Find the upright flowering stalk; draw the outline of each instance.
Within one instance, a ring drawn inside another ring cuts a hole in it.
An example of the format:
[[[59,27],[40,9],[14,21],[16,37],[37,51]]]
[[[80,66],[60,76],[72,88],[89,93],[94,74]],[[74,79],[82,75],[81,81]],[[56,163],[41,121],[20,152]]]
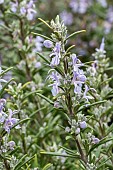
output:
[[[113,77],[109,77],[107,73],[112,67],[110,69],[109,64],[109,58],[107,58],[106,54],[104,38],[103,37],[101,44],[100,43],[100,48],[96,48],[96,52],[93,55],[94,59],[95,59],[91,66],[87,69],[87,73],[90,86],[93,90],[94,87],[96,90],[95,94],[94,94],[96,102],[97,101],[105,101],[99,105],[97,105],[97,107],[92,106],[89,111],[91,113],[92,113],[94,120],[90,120],[90,122],[89,123],[93,125],[93,128],[95,128],[96,132],[98,131],[100,133],[97,133],[97,134],[100,139],[107,137],[108,138],[112,138],[113,132],[109,129],[113,129],[111,127],[112,119],[111,117],[113,105],[113,94],[112,89],[109,82],[113,79]],[[112,142],[111,140],[108,144],[105,144],[102,148],[107,149],[107,147],[111,148]],[[110,149],[108,155],[108,156],[112,155],[112,151]],[[111,157],[109,161],[110,165],[113,161]],[[94,140],[92,141],[94,142],[98,139]],[[103,156],[102,152],[101,155],[102,156]],[[92,123],[93,121],[93,124]]]
[[[76,144],[76,155],[81,161],[80,166],[82,162],[82,169],[88,169],[93,167],[93,169],[97,169],[98,165],[95,165],[95,161],[92,161],[95,154],[91,152],[94,146],[100,143],[100,139],[95,134],[92,128],[91,129],[90,118],[89,113],[83,111],[88,108],[89,108],[93,105],[99,105],[102,101],[95,101],[95,96],[96,90],[91,86],[90,88],[90,79],[86,76],[86,72],[87,64],[83,64],[77,55],[69,51],[75,46],[68,47],[67,49],[66,43],[67,45],[67,40],[76,34],[85,31],[79,31],[67,36],[67,29],[62,21],[61,23],[58,15],[55,20],[56,21],[51,21],[50,25],[41,19],[40,20],[46,24],[52,31],[51,37],[44,41],[44,46],[52,51],[49,53],[48,59],[43,56],[38,52],[39,56],[43,58],[49,65],[50,69],[49,74],[49,78],[52,82],[50,86],[52,86],[52,94],[54,97],[54,107],[61,109],[65,113],[68,118],[68,124],[66,128],[65,127],[65,132],[68,133],[69,139],[73,139]],[[104,41],[103,41],[98,52],[103,54]],[[97,155],[97,160],[101,159]],[[95,70],[93,65],[93,70]],[[67,152],[68,157],[69,152]],[[63,149],[66,151],[66,148]],[[96,67],[96,62],[95,65]]]

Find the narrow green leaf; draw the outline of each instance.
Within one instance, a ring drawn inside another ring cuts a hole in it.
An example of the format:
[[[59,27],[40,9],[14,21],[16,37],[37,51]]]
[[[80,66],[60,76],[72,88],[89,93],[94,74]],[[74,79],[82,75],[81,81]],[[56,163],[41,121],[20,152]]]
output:
[[[42,37],[51,41],[54,42],[52,39],[44,35],[38,33],[32,32],[30,32],[34,35],[36,35]]]
[[[54,105],[54,102],[49,99],[43,95],[39,93],[36,93],[38,96],[44,99],[51,104]]]
[[[67,152],[67,154],[73,155],[77,156],[76,155],[74,151],[62,146],[59,147],[63,149]]]
[[[40,18],[37,19],[39,20],[49,27],[51,30],[52,28],[47,22]]]
[[[41,108],[32,113],[29,117],[31,118],[38,112],[46,108],[47,107],[42,107],[44,108]]]
[[[108,69],[107,67],[105,71],[113,70],[113,67],[109,67]]]
[[[91,104],[87,104],[89,105],[83,107],[77,111],[77,113],[87,108],[91,108],[89,107],[93,106],[104,103],[108,100],[105,100],[101,101],[95,102]]]
[[[46,155],[55,156],[68,157],[72,158],[76,158],[80,159],[80,156],[78,155],[74,155],[73,157],[73,155],[58,153],[60,152],[48,152],[42,151],[39,153]]]
[[[42,170],[47,170],[52,166],[54,165],[50,163],[47,164],[47,166],[46,164]]]
[[[81,31],[77,31],[68,36],[65,40],[66,41],[70,38],[77,34],[86,32],[86,30],[79,30]]]
[[[32,82],[26,82],[21,88],[22,91],[26,86],[30,84]]]
[[[109,158],[104,161],[98,166],[96,170],[99,170],[104,164],[105,166],[105,163],[109,160],[111,160],[109,159],[113,156],[110,156]]]
[[[111,126],[107,129],[106,136],[111,132],[113,132],[113,124],[111,124]]]
[[[36,52],[46,63],[50,64],[50,61],[46,59],[43,55],[38,52]]]
[[[17,170],[18,169],[18,165],[19,167],[21,163],[27,156],[27,154],[26,154],[21,158],[20,158],[18,162],[13,169],[13,170]]]
[[[109,139],[105,138],[101,140],[98,144],[94,144],[91,148],[88,153],[88,155],[96,148],[101,145],[110,141],[113,140],[113,138],[107,138]]]
[[[41,90],[38,90],[31,92],[24,96],[26,97],[22,98],[22,102],[23,101],[27,98],[33,94],[36,94],[37,92],[41,92]]]
[[[74,45],[70,46],[66,51],[66,54],[73,48],[76,46]]]
[[[10,153],[8,154],[12,155],[17,152],[18,149],[19,151],[20,147],[21,146],[16,147],[14,150],[10,151]]]
[[[32,160],[35,156],[36,155],[33,156],[27,160],[19,166],[18,165],[17,169],[14,170],[20,170],[20,168]]]
[[[11,67],[7,69],[6,70],[1,72],[0,77],[2,76],[10,70],[14,68],[12,67]]]
[[[21,18],[19,17],[21,16],[17,15],[17,13],[14,13],[12,12],[6,11],[5,14],[13,16],[19,19]]]
[[[75,139],[71,136],[66,136],[66,140],[73,139],[73,140]]]
[[[0,98],[1,98],[3,94],[5,89],[9,84],[10,82],[16,80],[13,78],[7,82],[3,87],[0,92]]]

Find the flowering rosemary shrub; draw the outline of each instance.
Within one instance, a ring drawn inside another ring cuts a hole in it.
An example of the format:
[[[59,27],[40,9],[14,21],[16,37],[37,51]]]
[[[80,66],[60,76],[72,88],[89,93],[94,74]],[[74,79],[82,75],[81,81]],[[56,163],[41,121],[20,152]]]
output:
[[[108,60],[106,57],[106,52],[104,49],[104,40],[103,38],[99,49],[96,49],[96,51],[93,55],[95,60],[90,62],[82,63],[77,55],[71,52],[71,50],[74,46],[67,47],[66,45],[69,38],[76,35],[78,33],[85,32],[84,30],[75,32],[67,37],[67,29],[62,21],[61,22],[58,15],[55,20],[50,22],[50,25],[41,19],[40,20],[44,23],[51,29],[52,33],[50,38],[46,36],[47,40],[44,41],[44,46],[51,51],[48,58],[38,53],[40,57],[44,59],[47,64],[50,68],[47,78],[49,80],[54,102],[54,109],[61,110],[63,114],[67,119],[66,126],[59,125],[65,132],[65,138],[67,142],[64,146],[60,146],[63,150],[63,154],[59,151],[55,152],[51,152],[41,151],[42,154],[65,157],[69,157],[73,159],[74,163],[70,168],[81,169],[93,169],[97,170],[105,169],[112,166],[112,130],[112,126],[109,126],[111,119],[110,111],[112,111],[112,101],[108,95],[112,95],[112,90],[109,86],[109,81],[113,78],[109,78],[105,72],[110,69],[109,67]]]
[[[62,170],[113,170],[113,136],[113,126],[112,105],[113,101],[112,78],[112,72],[113,68],[111,66],[112,60],[106,56],[106,51],[109,57],[112,52],[111,44],[112,40],[112,4],[106,0],[101,1],[77,0],[64,0],[60,1],[46,0],[41,1],[31,0],[0,0],[0,90],[0,170]],[[99,48],[94,49],[100,42],[103,35],[105,39],[103,38]],[[72,33],[76,25],[76,30],[80,28],[83,30]],[[59,13],[55,20],[51,20]],[[106,49],[110,49],[105,51],[105,41],[106,43]],[[84,30],[87,24],[87,31]],[[49,24],[49,19],[52,21]]]

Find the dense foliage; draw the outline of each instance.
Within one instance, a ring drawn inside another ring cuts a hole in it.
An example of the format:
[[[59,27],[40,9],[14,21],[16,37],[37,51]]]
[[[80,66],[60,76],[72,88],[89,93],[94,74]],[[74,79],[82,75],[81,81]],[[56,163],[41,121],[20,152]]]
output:
[[[112,3],[102,0],[64,0],[60,1],[46,0],[0,0],[0,39],[1,43],[0,48],[0,170],[48,170],[46,169],[55,170],[113,170],[113,127],[112,123],[113,119],[113,109],[112,64],[112,60],[113,14],[113,8]]]

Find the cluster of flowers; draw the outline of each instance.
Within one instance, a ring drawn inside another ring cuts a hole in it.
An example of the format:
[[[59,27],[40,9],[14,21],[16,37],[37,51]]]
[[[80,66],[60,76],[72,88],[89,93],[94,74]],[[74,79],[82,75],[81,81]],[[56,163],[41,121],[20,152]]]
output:
[[[80,130],[85,129],[87,126],[87,122],[86,124],[87,118],[83,115],[79,114],[78,116],[77,114],[78,121],[77,121],[74,119],[71,120],[71,123],[69,120],[69,126],[70,124],[71,128],[70,127],[66,127],[65,130],[67,132],[71,132],[71,134],[75,133],[76,135],[80,134]]]
[[[79,59],[77,58],[76,54],[72,54],[71,56],[70,54],[71,60],[72,58],[70,65],[72,68],[73,72],[73,76],[72,81],[71,80],[70,78],[68,81],[69,82],[71,81],[71,85],[72,84],[74,84],[74,93],[80,96],[82,93],[82,89],[83,83],[84,85],[86,81],[86,75],[85,77],[83,70],[79,68],[83,65]],[[53,50],[51,54],[50,53],[50,58],[52,57],[51,61],[50,66],[53,68],[59,65],[60,64],[61,56],[62,53],[66,53],[64,52],[66,51],[62,50],[61,42],[56,42],[55,46],[52,44],[54,43],[49,40],[45,40],[44,42],[44,46],[47,48],[53,48]],[[56,96],[59,92],[59,88],[58,86],[60,85],[60,81],[61,77],[60,74],[55,71],[50,75],[50,78],[53,80],[54,84],[53,82],[53,87],[52,92],[53,96]],[[84,98],[88,100],[88,97],[90,97],[86,95],[88,90],[89,90],[87,84],[86,86],[85,84],[85,88],[83,99]],[[65,74],[65,78],[64,83],[66,83],[67,82],[67,78]]]
[[[69,11],[65,10],[62,12],[60,14],[61,19],[63,20],[66,25],[72,25],[74,22],[74,18],[73,13],[77,13],[81,14],[81,15],[86,13],[89,8],[90,7],[92,6],[94,2],[93,1],[85,0],[71,0],[69,4],[70,9],[71,7],[72,12],[67,12]],[[106,17],[103,23],[103,26],[106,34],[110,33],[111,28],[112,30],[113,16],[112,18],[113,12],[113,6],[110,5],[108,9],[107,8]],[[101,5],[102,7],[106,9],[108,5],[106,0],[98,0],[94,3],[97,3]],[[91,23],[91,27],[94,27],[94,29],[97,24],[96,21],[95,21]]]
[[[8,133],[10,133],[11,128],[17,123],[19,119],[15,118],[13,118],[13,115],[17,113],[17,111],[13,111],[10,109],[8,109],[8,113],[7,115],[4,111],[4,105],[6,104],[6,100],[4,99],[0,99],[0,122],[4,130]],[[18,128],[17,129],[21,127],[18,125],[14,128]]]
[[[4,99],[0,99],[0,126],[2,130],[3,128],[3,132],[5,130],[9,135],[10,131],[15,124],[16,126],[16,122],[17,123],[19,119],[13,117],[16,112],[17,114],[17,111],[13,111],[10,109],[8,109],[8,114],[7,114],[3,111],[5,110],[4,107],[6,103],[6,100]],[[0,151],[3,152],[7,152],[9,149],[12,150],[14,149],[15,143],[14,141],[9,141],[8,143],[7,139],[8,141],[8,137],[7,136],[3,136],[2,139],[4,142],[3,141],[1,147],[0,145],[1,150]],[[21,127],[18,125],[14,128],[18,129]]]
[[[34,1],[32,0],[29,1],[25,0],[19,3],[17,0],[14,1],[16,2],[10,2],[10,9],[13,13],[17,13],[15,12],[19,11],[20,15],[21,16],[25,17],[29,20],[33,20],[33,19],[37,12],[36,13]],[[0,4],[2,4],[6,2],[4,0],[0,0]]]
[[[30,0],[28,3],[27,0],[26,0],[22,1],[22,2],[18,4],[18,1],[14,2],[12,2],[10,3],[11,9],[12,12],[16,13],[18,9],[19,11],[20,9],[20,15],[23,16],[27,16],[25,17],[29,20],[33,20],[34,17],[36,13],[37,13],[35,9],[35,5],[33,0]]]
[[[94,89],[98,89],[95,78],[99,80],[99,75],[103,73],[104,69],[104,68],[108,66],[105,54],[104,45],[105,47],[104,40],[103,38],[99,49],[96,49],[96,54],[94,54],[96,61],[94,61],[89,67],[86,63],[84,64],[80,61],[76,54],[71,53],[70,50],[73,47],[70,47],[66,50],[65,51],[66,41],[68,38],[66,32],[67,34],[66,28],[61,30],[63,24],[58,21],[57,22],[58,17],[55,24],[56,28],[56,32],[51,34],[52,39],[51,40],[49,39],[44,41],[44,46],[47,48],[53,49],[52,50],[49,56],[50,62],[49,66],[51,68],[49,72],[50,76],[48,78],[52,80],[52,84],[49,86],[52,86],[52,93],[54,97],[55,95],[55,102],[54,107],[58,108],[62,108],[66,110],[67,108],[67,114],[70,114],[68,118],[68,125],[65,129],[65,132],[67,132],[69,136],[72,136],[77,140],[85,146],[87,144],[89,149],[94,145],[98,144],[103,137],[103,136],[95,134],[91,127],[91,122],[92,124],[93,119],[90,120],[86,119],[90,116],[82,109],[86,108],[87,110],[87,106],[91,106],[89,110],[93,108],[94,109],[90,104],[91,101],[95,101],[95,97],[97,102],[99,100],[103,100],[104,99],[98,96],[102,96]],[[81,159],[86,163],[87,161],[87,166],[85,167],[92,169],[92,168],[96,169],[96,166],[89,161],[87,156],[87,160]],[[95,83],[93,85],[92,83],[92,79],[94,79]],[[63,37],[64,33],[64,29],[65,31],[65,37]],[[78,149],[80,147],[79,143],[78,145]],[[53,31],[55,28],[53,27],[52,27]],[[89,71],[90,75],[89,77],[88,73]],[[82,68],[84,68],[84,72],[83,70]],[[94,104],[98,104],[98,102]]]
[[[5,136],[3,135],[5,130],[6,134],[9,134],[11,129],[12,129],[15,124],[16,126],[16,122],[17,123],[19,119],[13,117],[15,113],[16,115],[17,111],[13,111],[10,109],[8,109],[8,115],[5,110],[6,100],[3,98],[1,98],[0,101],[0,127],[2,131],[1,131],[3,136],[1,136],[2,138],[0,140],[1,140],[5,141],[1,143],[3,144],[0,146],[0,152],[7,152],[9,149],[12,150],[14,149],[15,143],[14,141],[9,141],[8,143],[7,139],[8,141],[8,138],[5,134]],[[2,82],[6,82],[5,80],[0,78],[0,83]],[[21,127],[18,125],[14,128],[18,129]],[[0,66],[0,73],[2,73],[2,70]],[[1,91],[2,89],[2,84],[0,89]]]

